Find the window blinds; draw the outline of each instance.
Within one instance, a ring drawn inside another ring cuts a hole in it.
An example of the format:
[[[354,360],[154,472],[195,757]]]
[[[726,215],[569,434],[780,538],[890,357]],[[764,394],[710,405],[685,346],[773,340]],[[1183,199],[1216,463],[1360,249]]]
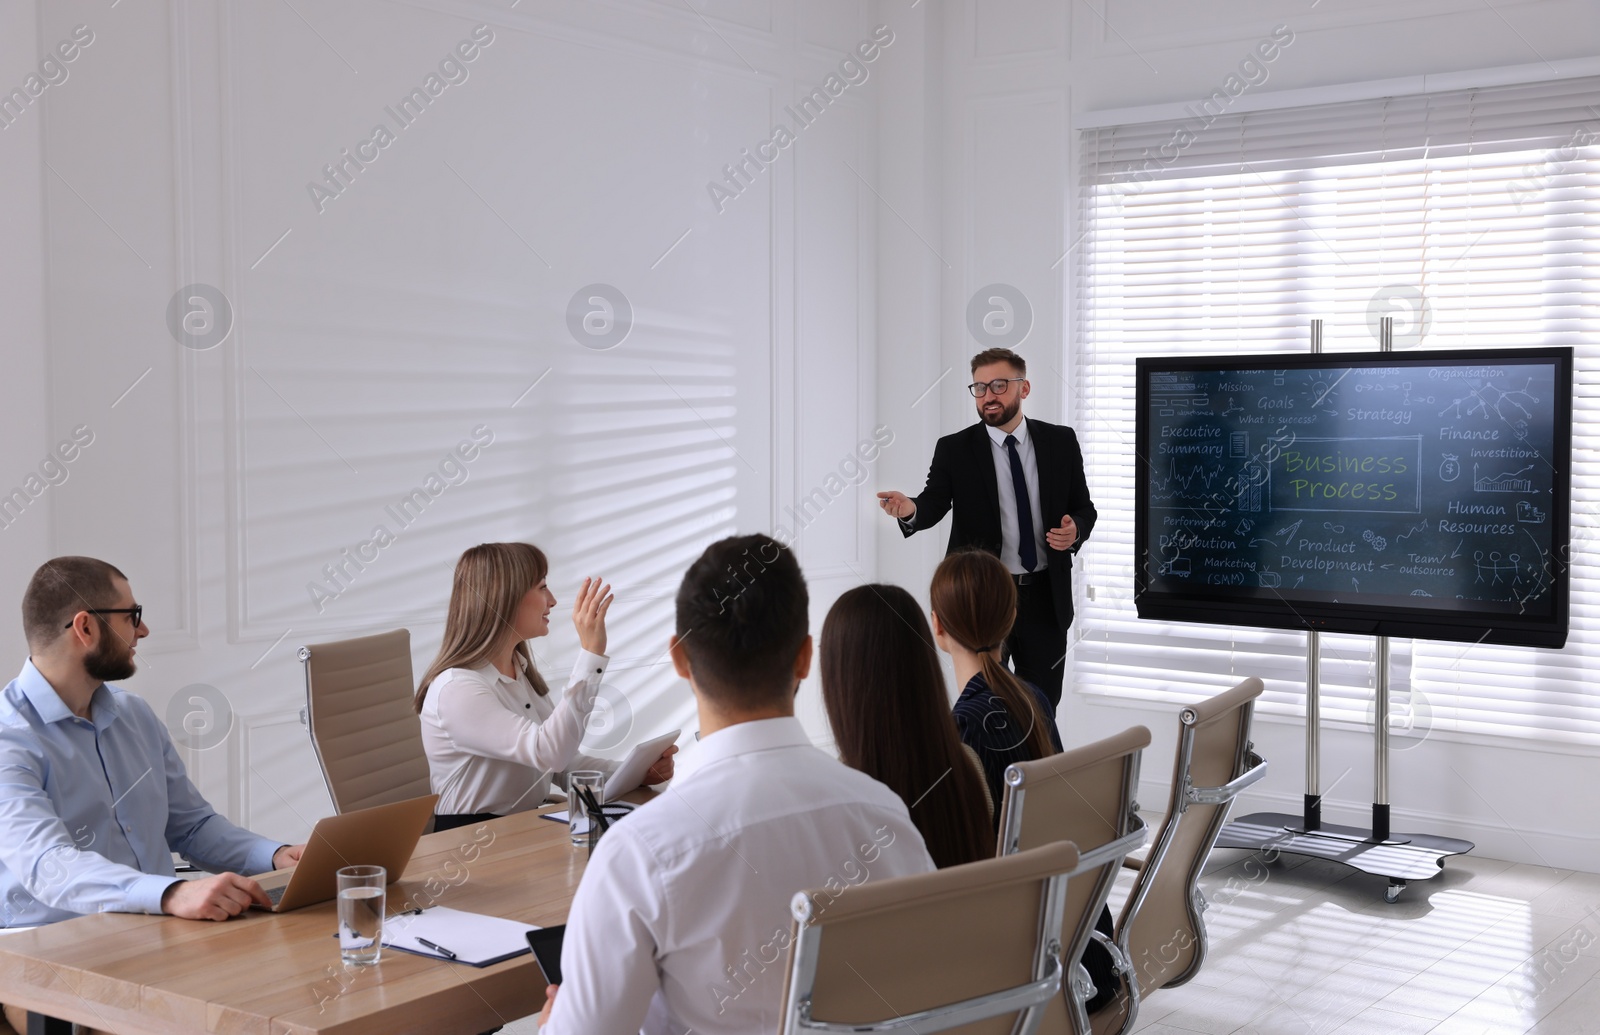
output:
[[[1101,518],[1084,558],[1074,678],[1081,692],[1171,702],[1195,700],[1253,674],[1266,680],[1263,714],[1303,715],[1305,634],[1138,620],[1133,607],[1133,358],[1146,355],[1251,354],[1307,350],[1310,319],[1323,319],[1325,351],[1376,350],[1379,318],[1394,315],[1396,349],[1563,345],[1575,348],[1571,601],[1571,636],[1563,651],[1419,641],[1392,643],[1393,731],[1401,737],[1443,732],[1582,744],[1600,743],[1600,698],[1585,670],[1600,671],[1600,255],[1600,77],[1214,116],[1195,106],[1184,121],[1092,128],[1081,137],[1075,421]],[[1332,722],[1371,723],[1374,653],[1369,637],[1323,636],[1323,715]]]

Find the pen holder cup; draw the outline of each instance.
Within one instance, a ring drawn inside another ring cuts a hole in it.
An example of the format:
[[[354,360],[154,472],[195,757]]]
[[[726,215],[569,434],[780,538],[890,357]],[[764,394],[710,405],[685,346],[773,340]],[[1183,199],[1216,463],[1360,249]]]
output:
[[[603,822],[597,823],[591,806],[598,808],[604,805],[605,774],[597,771],[581,770],[570,773],[568,777],[568,806],[571,840],[573,846],[587,845],[592,849],[597,829]]]

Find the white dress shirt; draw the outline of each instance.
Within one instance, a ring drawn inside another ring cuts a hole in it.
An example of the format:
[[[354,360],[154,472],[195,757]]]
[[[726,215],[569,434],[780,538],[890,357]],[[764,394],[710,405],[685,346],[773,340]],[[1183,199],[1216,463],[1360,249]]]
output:
[[[1013,574],[1023,573],[1025,569],[1020,558],[1017,502],[1010,465],[1009,452],[1004,443],[1007,433],[991,424],[985,427],[993,445],[998,494],[1002,544],[1000,559]],[[1036,553],[1035,572],[1047,568],[1048,555],[1040,505],[1038,465],[1028,429],[1028,421],[1024,418],[1013,432],[1029,498]]]
[[[420,716],[433,791],[441,796],[435,811],[440,814],[510,814],[542,806],[555,773],[588,768],[611,774],[618,763],[588,756],[578,750],[609,659],[581,650],[565,691],[539,696],[523,669],[515,678],[503,675],[489,662],[476,669],[452,668],[440,674],[428,689]]]
[[[641,1031],[648,1035],[750,1035],[777,1030],[792,923],[788,905],[797,890],[830,889],[930,871],[934,866],[902,800],[889,788],[814,747],[795,717],[746,722],[720,730],[700,741],[696,769],[606,832],[589,862],[571,909],[562,952],[563,983],[543,1035],[596,1035]]]

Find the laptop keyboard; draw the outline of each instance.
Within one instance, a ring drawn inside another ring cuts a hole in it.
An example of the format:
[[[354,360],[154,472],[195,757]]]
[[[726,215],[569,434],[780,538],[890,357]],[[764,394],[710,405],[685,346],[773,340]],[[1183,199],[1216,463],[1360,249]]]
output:
[[[278,905],[287,889],[287,884],[269,889],[264,889],[267,896],[273,905]]]

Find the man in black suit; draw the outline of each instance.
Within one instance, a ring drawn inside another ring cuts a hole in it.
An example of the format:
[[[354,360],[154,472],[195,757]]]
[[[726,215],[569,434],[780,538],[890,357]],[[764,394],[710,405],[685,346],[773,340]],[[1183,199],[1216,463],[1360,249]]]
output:
[[[975,547],[1000,556],[1018,585],[1018,615],[1005,647],[1014,671],[1060,704],[1067,632],[1074,617],[1070,560],[1091,532],[1097,516],[1086,482],[1081,451],[1072,428],[1023,418],[1020,406],[1030,393],[1025,361],[1009,349],[994,348],[972,357],[971,368],[979,423],[938,439],[924,491],[913,499],[893,490],[876,494],[884,511],[898,519],[905,537],[937,524],[954,509],[948,552]]]

